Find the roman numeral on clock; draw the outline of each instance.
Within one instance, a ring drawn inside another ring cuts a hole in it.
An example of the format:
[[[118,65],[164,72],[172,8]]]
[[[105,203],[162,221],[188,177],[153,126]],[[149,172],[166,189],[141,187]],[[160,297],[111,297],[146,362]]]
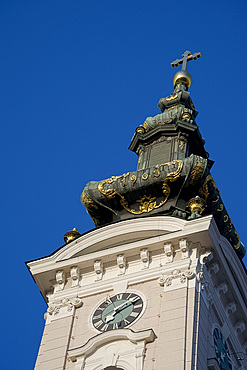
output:
[[[103,323],[102,320],[98,320],[100,321],[93,321],[93,323],[94,327],[98,329],[102,324]]]
[[[118,323],[114,323],[113,325],[112,323],[113,329],[118,329]]]
[[[102,318],[102,314],[100,313],[101,314],[94,315],[93,319],[97,321],[98,320]]]
[[[135,318],[139,315],[139,312],[133,311],[132,311],[129,316]]]
[[[141,303],[137,305],[134,305],[135,309],[137,309],[142,308],[143,304]]]
[[[126,319],[123,320],[126,327],[128,325],[132,322]]]
[[[109,326],[109,324],[104,324],[104,326],[100,328],[100,330],[104,331],[108,331],[107,330]]]

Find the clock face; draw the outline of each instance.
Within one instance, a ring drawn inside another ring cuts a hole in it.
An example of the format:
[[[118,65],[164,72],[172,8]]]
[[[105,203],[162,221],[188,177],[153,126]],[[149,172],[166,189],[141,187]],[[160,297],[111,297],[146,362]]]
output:
[[[132,324],[140,315],[143,309],[144,304],[142,298],[138,295],[134,293],[120,293],[108,298],[104,302],[100,304],[94,312],[92,318],[92,323],[95,328],[100,331],[103,332],[111,330],[124,328]]]
[[[216,327],[213,332],[213,336],[215,352],[218,363],[220,367],[220,369],[225,370],[232,370],[232,368],[230,356],[226,341],[224,339],[222,333],[220,329]]]

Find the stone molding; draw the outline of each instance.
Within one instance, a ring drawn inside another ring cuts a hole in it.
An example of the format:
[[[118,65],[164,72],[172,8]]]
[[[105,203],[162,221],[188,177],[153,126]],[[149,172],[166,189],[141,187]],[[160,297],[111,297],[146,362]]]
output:
[[[116,261],[117,255],[122,254],[124,244],[125,256],[136,256],[136,252],[140,257],[140,266],[147,267],[152,267],[152,271],[158,268],[153,252],[158,248],[162,248],[162,244],[169,244],[176,245],[176,253],[181,253],[179,246],[179,240],[186,239],[181,236],[188,235],[190,239],[189,243],[193,244],[194,249],[197,241],[197,236],[201,231],[205,231],[202,242],[207,245],[210,239],[208,234],[208,229],[211,224],[215,227],[214,222],[210,216],[195,220],[189,221],[182,220],[166,216],[161,216],[153,218],[149,217],[130,221],[123,221],[119,224],[109,225],[86,234],[64,246],[58,251],[52,255],[33,261],[27,263],[29,268],[43,295],[46,296],[48,292],[52,292],[50,284],[54,285],[50,277],[54,272],[54,276],[62,271],[64,275],[57,277],[55,292],[59,294],[65,287],[65,276],[72,280],[72,273],[74,281],[66,285],[67,290],[72,286],[82,285],[84,280],[83,272],[86,267],[88,272],[88,266],[92,266],[92,270],[96,275],[96,282],[102,280],[105,282],[107,278],[107,270],[103,269],[104,263],[110,261]],[[161,265],[165,264],[166,258],[172,259],[172,254],[168,257],[169,251],[167,250],[167,257],[163,249],[164,257],[162,257]],[[77,266],[80,274],[78,281],[71,268]],[[104,249],[96,248],[99,243],[104,243]],[[143,230],[145,230],[145,238],[139,239]],[[128,263],[128,274],[131,274],[131,268]],[[133,241],[133,234],[138,240]],[[61,266],[58,272],[57,265]],[[149,258],[152,252],[152,260]],[[115,242],[113,238],[117,238]],[[90,248],[94,248],[92,252]],[[142,250],[146,252],[139,252]],[[142,274],[140,270],[139,275]],[[174,268],[177,263],[177,259]]]
[[[143,248],[139,249],[139,259],[137,254],[135,257],[135,269],[130,267],[124,254],[117,254],[115,257],[115,263],[109,271],[108,267],[104,268],[103,260],[99,259],[93,260],[92,271],[87,270],[86,274],[83,273],[83,269],[76,265],[72,266],[66,274],[70,276],[66,285],[64,293],[63,292],[65,284],[65,272],[61,270],[57,271],[56,280],[60,284],[59,289],[52,279],[49,281],[53,284],[53,288],[45,295],[57,299],[61,299],[75,295],[71,288],[77,287],[77,293],[80,297],[83,291],[83,296],[97,292],[107,291],[112,289],[112,279],[118,282],[122,275],[127,274],[128,284],[133,284],[149,280],[161,278],[160,275],[160,267],[163,267],[163,275],[167,275],[166,270],[171,277],[168,276],[165,286],[171,285],[170,280],[176,278],[176,270],[182,271],[189,270],[197,271],[196,270],[200,258],[205,259],[211,253],[204,248],[198,243],[189,242],[187,238],[183,238],[178,240],[175,248],[171,242],[164,245],[162,250],[162,244],[159,242],[159,256],[157,259],[157,246],[155,250],[154,257],[150,260],[150,252],[148,248]],[[183,276],[181,276],[181,282],[185,281]],[[97,276],[93,280],[93,272]],[[171,264],[173,268],[173,273],[171,273]],[[144,271],[149,268],[149,273]],[[176,260],[173,259],[176,254]],[[103,286],[98,284],[102,282]],[[85,280],[88,283],[85,285]]]
[[[213,263],[209,266],[208,270],[210,274],[210,275],[217,274],[219,271],[219,264],[217,263]]]
[[[217,289],[212,289],[212,303],[220,316],[223,323],[228,323],[228,334],[224,333],[224,337],[229,339],[230,342],[236,353],[242,353],[244,349],[244,345],[243,344],[246,339],[246,319],[246,309],[242,308],[247,306],[241,302],[243,297],[237,289],[235,279],[227,278],[230,271],[228,263],[225,259],[223,254],[221,254],[221,249],[217,250],[218,255],[214,254],[214,259],[209,261],[209,265],[207,266],[208,272],[208,276],[211,280],[210,285]],[[230,249],[225,247],[224,252]],[[229,244],[226,240],[224,244]]]
[[[243,346],[245,355],[247,355],[247,341],[246,341]]]
[[[167,216],[158,216],[156,217],[149,217],[138,219],[122,221],[118,223],[110,225],[94,230],[87,234],[83,235],[79,238],[66,245],[55,253],[52,257],[46,257],[49,259],[54,260],[57,262],[72,258],[79,253],[82,253],[85,249],[85,255],[88,248],[96,243],[100,240],[104,240],[109,244],[109,248],[112,248],[115,244],[113,239],[122,234],[122,239],[125,240],[124,245],[129,243],[128,240],[128,234],[137,234],[141,232],[141,230],[145,230],[146,234],[151,233],[149,237],[153,237],[153,231],[155,230],[161,236],[160,240],[165,239],[168,243],[172,235],[181,239],[185,238],[185,235],[189,235],[196,231],[198,233],[209,229],[210,224],[214,224],[215,232],[219,234],[217,227],[211,215],[202,218],[189,221]],[[105,250],[102,250],[102,255],[104,255]],[[39,260],[31,261],[32,264]],[[98,249],[92,252],[100,251]]]
[[[57,290],[63,290],[65,285],[65,275],[63,270],[59,270],[61,271],[57,271],[56,274]]]
[[[52,259],[59,261],[71,258],[83,249],[86,249],[93,244],[95,239],[106,239],[104,240],[112,239],[118,235],[122,235],[124,240],[128,240],[125,236],[130,233],[135,234],[143,230],[152,232],[153,230],[157,230],[163,235],[162,231],[166,233],[170,233],[182,231],[182,235],[187,227],[190,231],[192,226],[199,231],[202,229],[207,229],[212,220],[212,216],[207,216],[200,220],[199,219],[190,221],[168,216],[158,216],[156,217],[149,217],[123,221],[102,227],[91,231],[90,233],[86,234],[66,245],[60,250],[58,250]]]
[[[166,263],[170,263],[173,262],[174,252],[174,248],[172,244],[172,243],[168,242],[170,243],[165,243],[164,246],[164,250],[166,257]]]
[[[242,321],[236,321],[238,322],[234,325],[234,329],[236,333],[236,334],[241,333],[243,333],[245,330],[246,326],[245,322],[241,320]]]
[[[123,254],[119,254],[121,255],[117,255],[117,263],[119,271],[118,275],[122,275],[125,274],[127,263],[126,264],[126,259]]]
[[[95,294],[106,293],[113,290],[116,283],[122,285],[123,281],[123,276],[125,281],[129,287],[136,284],[143,283],[147,281],[156,280],[161,276],[160,266],[152,269],[141,269],[134,272],[134,273],[122,275],[115,275],[114,279],[105,279],[104,275],[102,280],[94,279],[90,285],[83,285],[83,279],[81,280],[82,284],[77,287],[76,291],[78,297],[83,298]],[[67,297],[74,298],[74,288],[69,288],[62,291],[57,291],[49,294],[49,299],[57,300],[61,300]],[[185,260],[176,262],[173,262],[174,269],[179,269],[182,271],[189,269],[189,261]],[[163,270],[163,274],[166,274],[166,268],[171,265],[165,265]],[[167,268],[167,274],[169,275],[171,271],[170,267],[169,270]]]
[[[236,312],[237,308],[236,304],[235,302],[231,302],[227,304],[225,308],[226,310],[227,315],[229,318],[230,314],[234,314]]]
[[[211,292],[210,285],[209,281],[207,279],[206,274],[204,270],[205,269],[204,265],[201,265],[199,270],[196,275],[197,281],[201,286],[202,296],[205,297],[205,302],[207,306],[212,304],[213,302],[213,297]]]
[[[228,284],[226,283],[220,283],[222,284],[218,285],[216,289],[217,289],[218,296],[219,296],[220,298],[221,294],[226,294],[228,291]]]
[[[96,281],[99,280],[101,280],[103,276],[103,264],[101,260],[98,260],[94,261],[94,270],[96,274]]]
[[[179,244],[180,251],[182,252],[182,259],[188,258],[189,256],[189,243],[187,239],[180,239]]]
[[[149,267],[150,261],[150,254],[148,249],[146,248],[144,248],[140,250],[140,257],[143,264],[143,269],[145,269]]]
[[[70,286],[75,287],[79,285],[79,270],[78,266],[73,266],[70,270],[70,275],[72,279],[72,285]]]
[[[207,360],[207,366],[208,370],[220,370],[220,368],[216,358],[211,358]]]

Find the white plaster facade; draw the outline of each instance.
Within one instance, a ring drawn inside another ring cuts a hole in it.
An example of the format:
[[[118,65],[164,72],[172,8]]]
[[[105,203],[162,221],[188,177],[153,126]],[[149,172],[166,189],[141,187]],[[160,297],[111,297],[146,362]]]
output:
[[[105,369],[142,370],[163,370],[220,369],[215,354],[212,333],[215,324],[221,328],[227,342],[232,362],[232,369],[247,369],[247,279],[246,272],[229,242],[221,236],[213,219],[209,216],[189,221],[167,216],[155,216],[123,221],[93,230],[64,246],[48,257],[29,262],[28,266],[48,305],[45,316],[46,322],[35,369],[39,370],[72,369],[101,370]],[[91,317],[95,309],[107,296],[125,292],[135,292],[143,298],[145,308],[139,318],[126,328],[100,333],[92,326]]]

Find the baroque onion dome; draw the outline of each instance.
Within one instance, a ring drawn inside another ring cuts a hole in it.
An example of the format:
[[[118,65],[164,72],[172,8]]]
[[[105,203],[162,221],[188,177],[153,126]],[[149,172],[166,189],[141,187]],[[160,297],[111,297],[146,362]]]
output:
[[[222,201],[220,193],[210,172],[213,163],[204,147],[205,142],[201,135],[195,120],[198,113],[195,108],[188,90],[193,79],[187,70],[188,61],[197,59],[202,55],[198,53],[192,54],[187,50],[181,57],[170,64],[175,67],[182,64],[182,69],[175,74],[173,79],[174,91],[165,98],[161,98],[158,104],[161,113],[153,117],[147,117],[143,124],[138,126],[131,142],[129,149],[138,155],[138,162],[137,171],[127,173],[97,182],[93,181],[89,182],[84,189],[81,196],[81,202],[86,208],[96,226],[102,226],[117,221],[139,217],[165,215],[191,220],[206,215],[213,214],[215,220],[221,234],[226,237],[241,259],[245,254],[245,247],[241,242],[230,217]]]

